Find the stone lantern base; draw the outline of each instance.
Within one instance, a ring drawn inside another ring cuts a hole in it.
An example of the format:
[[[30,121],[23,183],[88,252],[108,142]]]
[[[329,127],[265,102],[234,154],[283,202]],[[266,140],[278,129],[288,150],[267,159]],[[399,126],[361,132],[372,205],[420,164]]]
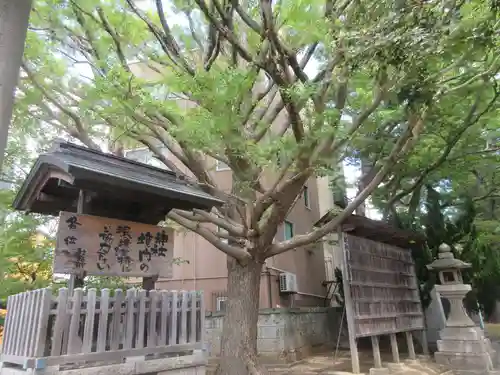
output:
[[[492,359],[494,355],[489,339],[485,338],[482,330],[478,327],[446,327],[440,333],[441,340],[437,341],[438,350],[435,354],[435,359],[438,364],[444,365],[453,370],[456,375],[474,375],[497,374],[493,370]]]
[[[438,350],[435,354],[435,359],[438,364],[444,365],[453,370],[453,373],[459,375],[475,375],[498,374],[494,371],[492,360],[494,353],[489,339],[485,338],[483,330],[475,325],[473,321],[469,318],[463,306],[462,301],[465,295],[470,289],[469,285],[460,284],[458,285],[443,285],[435,286],[442,296],[449,300],[451,305],[450,314],[446,323],[446,327],[439,333],[441,340],[437,341]]]

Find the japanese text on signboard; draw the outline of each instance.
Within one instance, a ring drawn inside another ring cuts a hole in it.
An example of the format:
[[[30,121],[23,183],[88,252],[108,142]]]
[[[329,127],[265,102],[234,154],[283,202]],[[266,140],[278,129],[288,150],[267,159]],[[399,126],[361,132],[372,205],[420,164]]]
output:
[[[173,254],[173,233],[172,229],[138,223],[106,218],[62,212],[60,218],[54,262],[54,273],[61,273],[118,276],[128,276],[143,277],[150,276],[171,277]]]

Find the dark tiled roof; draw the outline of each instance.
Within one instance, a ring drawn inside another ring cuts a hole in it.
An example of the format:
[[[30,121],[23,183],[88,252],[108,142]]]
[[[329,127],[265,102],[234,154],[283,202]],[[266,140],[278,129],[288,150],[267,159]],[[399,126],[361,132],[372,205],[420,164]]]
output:
[[[39,156],[28,176],[17,195],[13,205],[15,209],[32,211],[44,214],[57,215],[60,210],[72,211],[76,209],[75,203],[80,189],[88,192],[91,199],[91,203],[85,213],[131,220],[153,222],[161,220],[171,208],[190,209],[196,208],[208,210],[224,203],[201,189],[197,184],[187,182],[183,177],[172,172],[120,157],[93,150],[62,141],[56,141],[54,147],[47,153]]]
[[[382,221],[374,220],[366,217],[353,214],[344,220],[341,226],[342,231],[358,237],[365,238],[403,248],[421,248],[425,242],[425,237],[418,233],[412,231],[400,229]],[[315,226],[321,226],[332,220],[336,214],[331,211],[324,215],[319,221],[315,223]]]

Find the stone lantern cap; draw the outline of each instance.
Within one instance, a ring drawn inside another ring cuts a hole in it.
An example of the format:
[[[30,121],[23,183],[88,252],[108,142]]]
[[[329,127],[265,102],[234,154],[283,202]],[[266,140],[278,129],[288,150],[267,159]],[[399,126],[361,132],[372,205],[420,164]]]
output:
[[[471,268],[471,264],[454,258],[454,256],[449,245],[445,244],[442,244],[439,246],[438,259],[434,260],[431,264],[427,265],[428,270],[443,271],[443,270],[464,269]]]

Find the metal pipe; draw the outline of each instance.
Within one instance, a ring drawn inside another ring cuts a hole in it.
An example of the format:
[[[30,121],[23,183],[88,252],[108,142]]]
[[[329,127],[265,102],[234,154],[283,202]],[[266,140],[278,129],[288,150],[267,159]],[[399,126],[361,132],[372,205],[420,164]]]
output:
[[[0,0],[0,173],[2,167],[7,141],[9,128],[12,116],[14,100],[14,95],[17,85],[29,20],[30,13],[32,5],[32,0]]]
[[[324,299],[328,297],[326,296],[324,296],[313,294],[301,292],[296,292],[296,294],[300,295],[316,297]],[[273,270],[284,273],[288,273],[291,271],[288,271],[278,268],[272,266],[268,266],[266,265],[267,268]]]
[[[267,268],[273,270],[284,273],[290,273],[290,271],[285,270],[271,266],[268,266],[266,265]]]
[[[319,298],[324,299],[328,296],[323,296],[315,294],[300,292],[296,292],[296,294],[300,295],[316,297]]]

